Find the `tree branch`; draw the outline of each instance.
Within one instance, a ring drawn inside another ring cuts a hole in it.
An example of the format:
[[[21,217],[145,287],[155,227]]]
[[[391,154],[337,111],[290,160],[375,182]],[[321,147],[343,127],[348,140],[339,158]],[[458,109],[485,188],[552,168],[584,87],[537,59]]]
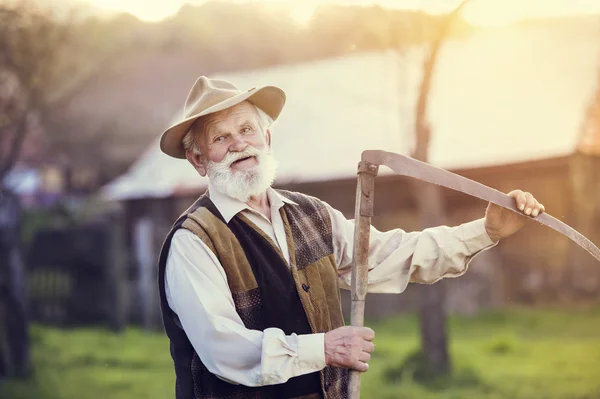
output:
[[[430,127],[427,118],[427,109],[434,69],[437,62],[439,51],[443,42],[447,36],[453,22],[464,6],[465,6],[473,0],[465,0],[453,10],[445,17],[436,37],[431,46],[429,56],[425,59],[423,67],[424,75],[420,87],[415,117],[415,126],[416,138],[415,149],[413,153],[413,157],[422,161],[427,162],[430,137]]]
[[[4,160],[0,160],[0,182],[3,182],[8,173],[15,164],[19,157],[28,131],[27,127],[28,113],[24,112],[16,126],[12,141],[9,146],[7,155]]]

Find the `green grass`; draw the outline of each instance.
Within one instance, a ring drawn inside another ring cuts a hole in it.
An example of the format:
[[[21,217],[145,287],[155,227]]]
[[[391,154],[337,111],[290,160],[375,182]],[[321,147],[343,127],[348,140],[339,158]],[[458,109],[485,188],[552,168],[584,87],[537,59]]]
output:
[[[415,377],[418,366],[417,356],[418,340],[414,333],[415,319],[396,319],[373,325],[376,332],[376,354],[369,371],[365,377],[362,391],[365,398],[484,398],[489,399],[512,398],[583,399],[600,398],[600,309],[574,311],[514,310],[507,312],[489,312],[474,318],[452,318],[450,325],[451,337],[450,348],[453,364],[453,377],[421,382]]]
[[[376,349],[368,371],[362,378],[362,398],[418,398],[462,399],[467,398],[496,399],[585,399],[600,398],[600,308],[591,309],[555,311],[545,310],[518,310],[487,312],[472,318],[453,317],[450,321],[451,351],[454,372],[452,377],[423,381],[419,379],[418,333],[416,319],[410,315],[370,324],[376,332]],[[172,398],[174,379],[167,341],[161,334],[146,334],[136,329],[130,329],[119,335],[95,329],[61,330],[36,326],[33,330],[36,375],[31,381],[13,381],[0,388],[0,397],[15,399],[98,399]]]

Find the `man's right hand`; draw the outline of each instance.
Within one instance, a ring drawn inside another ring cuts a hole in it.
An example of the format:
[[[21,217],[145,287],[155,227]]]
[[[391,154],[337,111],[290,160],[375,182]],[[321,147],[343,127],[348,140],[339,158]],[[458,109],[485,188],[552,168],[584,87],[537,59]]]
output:
[[[374,345],[371,341],[373,340],[375,335],[372,329],[365,327],[358,327],[344,326],[325,333],[325,356],[326,364],[330,366],[353,369],[362,372],[368,371],[368,362],[374,349]]]

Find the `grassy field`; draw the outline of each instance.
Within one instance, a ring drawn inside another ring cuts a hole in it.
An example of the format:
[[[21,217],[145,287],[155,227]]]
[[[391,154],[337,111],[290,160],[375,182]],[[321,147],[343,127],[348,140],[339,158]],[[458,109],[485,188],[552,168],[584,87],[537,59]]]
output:
[[[451,345],[454,373],[451,378],[423,381],[419,379],[419,363],[415,354],[418,347],[417,323],[415,317],[403,317],[370,324],[376,331],[376,348],[369,372],[363,375],[362,398],[432,398],[449,399],[470,398],[493,399],[585,399],[600,398],[600,307],[595,309],[560,311],[536,310],[514,310],[485,313],[473,318],[452,318],[450,322]],[[173,372],[166,339],[160,334],[146,334],[134,328],[118,335],[95,329],[61,330],[36,326],[33,331],[36,374],[32,380],[7,382],[0,389],[0,398],[15,399],[134,399],[173,398]]]

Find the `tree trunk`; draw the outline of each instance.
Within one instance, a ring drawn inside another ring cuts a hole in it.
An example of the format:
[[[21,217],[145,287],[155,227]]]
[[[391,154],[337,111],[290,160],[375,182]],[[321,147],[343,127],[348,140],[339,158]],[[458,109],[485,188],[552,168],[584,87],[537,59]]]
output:
[[[420,303],[419,312],[421,339],[421,347],[429,375],[444,375],[451,373],[451,367],[448,349],[447,324],[444,306],[445,296],[445,285],[442,280],[435,284],[420,287]],[[431,131],[427,116],[427,109],[433,75],[441,46],[447,35],[454,19],[460,11],[471,0],[465,0],[456,7],[446,18],[442,23],[436,39],[432,44],[429,54],[424,61],[423,68],[423,73],[415,115],[415,148],[412,156],[416,159],[428,163],[429,147]],[[415,203],[418,209],[421,229],[447,224],[443,202],[442,194],[439,187],[423,182],[414,182]]]
[[[8,149],[3,159],[0,159],[0,186],[5,178],[17,161],[21,152],[28,130],[28,115],[26,111],[24,114],[19,117],[19,121],[14,126],[12,139],[8,144]],[[2,129],[2,134],[7,134],[9,129]]]
[[[446,289],[445,281],[439,281],[432,285],[423,285],[419,287],[419,298],[420,302],[419,311],[421,346],[429,375],[443,375],[451,373],[451,367],[448,349],[447,324],[444,305]],[[419,210],[420,223],[422,228],[433,227],[445,223],[445,214],[441,192],[439,187],[416,180],[414,190],[418,197],[417,205]]]
[[[0,187],[0,315],[2,319],[0,325],[0,352],[0,369],[8,376],[26,376],[30,371],[30,359],[28,325],[26,306],[27,302],[26,297],[24,266],[21,255],[21,211],[18,197]]]

